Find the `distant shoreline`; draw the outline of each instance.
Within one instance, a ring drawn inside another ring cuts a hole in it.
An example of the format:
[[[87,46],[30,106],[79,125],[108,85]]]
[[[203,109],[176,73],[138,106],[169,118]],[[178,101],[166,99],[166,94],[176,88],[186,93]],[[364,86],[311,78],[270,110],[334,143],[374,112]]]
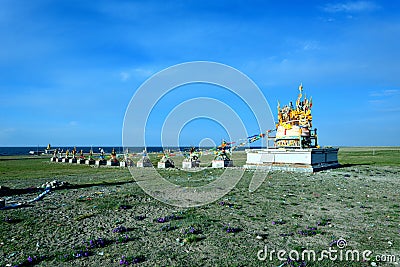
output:
[[[31,151],[36,152],[33,154],[41,154],[45,151],[46,147],[38,147],[26,146],[10,147],[4,146],[0,148],[0,156],[33,156],[28,153]],[[93,153],[100,153],[100,148],[103,149],[105,154],[110,154],[114,148],[118,155],[124,153],[124,148],[121,146],[76,146],[78,153],[82,149],[84,154],[88,154],[91,149],[93,150]],[[343,150],[361,151],[386,150],[400,150],[400,146],[333,146]],[[182,147],[178,148],[174,147],[148,146],[146,149],[148,153],[158,153],[162,152],[166,149],[170,149],[172,151],[188,151],[191,146]],[[129,153],[141,153],[144,149],[144,147],[129,147]],[[66,150],[72,150],[74,146],[55,146],[51,149],[60,149],[65,153]],[[259,149],[264,147],[257,146],[252,147],[241,147],[234,151],[243,151],[246,149]],[[201,149],[207,150],[208,149],[212,149],[212,147],[202,147]],[[44,155],[45,156],[51,156],[52,152]]]

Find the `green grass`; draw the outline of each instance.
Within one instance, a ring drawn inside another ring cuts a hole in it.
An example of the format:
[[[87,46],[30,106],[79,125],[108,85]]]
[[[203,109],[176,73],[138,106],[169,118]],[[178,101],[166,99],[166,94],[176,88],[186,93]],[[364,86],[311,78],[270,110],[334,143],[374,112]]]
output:
[[[339,155],[338,153],[339,162],[344,165],[364,165],[387,166],[400,166],[400,148],[398,147],[349,147],[339,148]]]
[[[136,257],[143,255],[146,259],[138,266],[281,266],[284,262],[275,258],[271,261],[258,261],[257,252],[267,246],[269,250],[296,250],[311,249],[319,251],[329,248],[329,243],[342,237],[347,240],[349,249],[372,250],[375,254],[395,254],[400,258],[400,206],[398,202],[400,196],[399,163],[398,149],[394,148],[357,148],[341,148],[339,158],[344,167],[312,174],[273,172],[268,173],[266,179],[257,191],[250,193],[248,189],[253,172],[247,171],[234,189],[221,199],[204,206],[193,208],[179,208],[166,205],[148,196],[136,185],[127,169],[84,166],[60,163],[51,163],[46,159],[0,160],[0,184],[14,188],[24,188],[40,185],[44,182],[56,179],[69,182],[75,186],[71,189],[57,190],[29,207],[0,211],[0,267],[10,263],[21,263],[30,255],[47,255],[46,259],[39,262],[37,266],[117,266],[122,255]],[[217,178],[223,170],[203,169],[197,172],[189,172],[178,170],[159,170],[160,174],[172,182],[184,186],[200,186]],[[75,251],[71,246],[82,247],[82,241],[101,237],[109,241],[104,247],[91,248],[89,257],[76,259],[69,256]],[[308,262],[306,266],[371,266],[369,262],[333,262],[325,260],[321,262]],[[124,234],[113,233],[112,229],[121,225],[127,226],[129,239],[125,244],[114,240],[122,240]],[[11,196],[11,200],[32,199],[37,193]],[[244,153],[237,153],[235,164],[246,161]],[[174,218],[164,223],[157,223],[157,218]],[[14,223],[4,222],[5,216],[15,219]],[[237,229],[228,234],[227,229]],[[152,155],[155,164],[158,157]],[[174,163],[181,163],[179,157]],[[387,266],[381,262],[377,266]],[[197,230],[190,234],[189,229]],[[62,255],[69,255],[65,260]]]
[[[47,181],[57,179],[62,179],[68,181],[91,183],[92,182],[97,183],[115,181],[128,180],[132,179],[128,170],[124,168],[112,168],[83,165],[63,163],[50,162],[49,158],[31,157],[33,158],[26,158],[14,160],[7,159],[5,160],[0,160],[0,182],[4,185],[8,186],[17,183],[17,184],[24,180],[28,181],[34,179],[43,179]]]

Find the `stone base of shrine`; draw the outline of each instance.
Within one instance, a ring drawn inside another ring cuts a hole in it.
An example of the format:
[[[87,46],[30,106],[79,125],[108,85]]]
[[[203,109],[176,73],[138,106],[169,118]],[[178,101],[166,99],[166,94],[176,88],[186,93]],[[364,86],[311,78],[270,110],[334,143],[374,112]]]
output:
[[[341,166],[338,162],[338,148],[321,148],[299,149],[273,149],[246,149],[247,157],[246,164],[242,167],[249,169],[258,169],[287,171],[300,172],[314,172],[332,168],[335,168]]]

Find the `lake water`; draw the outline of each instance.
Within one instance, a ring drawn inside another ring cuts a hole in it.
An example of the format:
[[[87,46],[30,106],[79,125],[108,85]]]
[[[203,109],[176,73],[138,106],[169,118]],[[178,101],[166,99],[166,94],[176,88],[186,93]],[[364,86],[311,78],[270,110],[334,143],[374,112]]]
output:
[[[0,147],[0,156],[24,155],[29,155],[29,152],[31,151],[38,152],[36,151],[43,152],[47,147],[35,147]],[[123,147],[103,147],[97,146],[89,147],[76,147],[78,153],[82,149],[84,153],[88,153],[92,147],[94,153],[100,153],[100,148],[104,149],[105,154],[110,154],[113,148],[115,149],[118,154],[123,153]],[[147,147],[147,152],[163,152],[163,147]],[[130,147],[128,152],[135,153],[139,153],[143,151],[144,147]],[[175,151],[189,151],[190,147],[181,147],[179,148],[167,148]],[[71,150],[75,147],[71,146],[64,146],[60,147],[51,147],[56,148],[60,150],[64,150],[64,152],[67,150]],[[245,148],[243,147],[237,150],[244,150]],[[201,149],[211,149],[209,147]],[[253,148],[259,148],[257,147],[250,147]]]
[[[36,152],[39,151],[39,153],[44,151],[47,147],[40,147],[35,146],[37,147],[0,147],[0,155],[4,156],[7,155],[29,155],[29,152],[32,151]],[[107,154],[111,153],[112,149],[114,148],[115,149],[117,153],[122,153],[123,149],[123,147],[105,147],[95,146],[97,147],[92,147],[94,153],[99,153],[100,151],[99,147],[105,150],[103,151]],[[158,152],[163,150],[162,147],[148,147],[147,150],[149,152]],[[61,147],[53,147],[51,148],[56,148],[60,150],[65,150],[63,151],[70,150],[70,151],[75,147],[71,146],[63,146]],[[138,147],[134,147],[129,149],[130,152],[138,153],[143,151],[143,148]],[[84,153],[89,153],[91,147],[76,147],[76,148],[78,152],[82,149]]]

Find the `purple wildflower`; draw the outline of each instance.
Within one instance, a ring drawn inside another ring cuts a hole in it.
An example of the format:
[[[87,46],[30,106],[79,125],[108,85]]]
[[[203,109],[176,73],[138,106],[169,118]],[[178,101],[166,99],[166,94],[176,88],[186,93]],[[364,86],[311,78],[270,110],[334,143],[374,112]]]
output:
[[[228,206],[230,208],[234,207],[234,204],[227,202],[222,201],[218,203],[220,204],[218,205],[224,206]]]
[[[299,231],[298,232],[300,235],[305,236],[312,236],[317,234],[316,229],[316,228],[314,229],[307,229]]]
[[[165,217],[160,217],[162,218],[158,218],[157,221],[159,223],[163,223],[167,221]]]
[[[182,218],[182,217],[177,216],[173,214],[165,217],[156,218],[158,219],[154,220],[159,223],[163,223],[168,222],[174,220],[178,220]]]
[[[128,230],[127,228],[121,225],[122,226],[119,226],[113,229],[113,233],[118,233],[127,232]]]
[[[87,251],[84,251],[80,250],[80,251],[74,254],[75,258],[88,257],[90,255],[89,251],[85,250]]]
[[[119,208],[121,210],[125,210],[130,209],[133,207],[130,205],[120,205]]]
[[[133,264],[137,264],[142,262],[145,261],[145,257],[141,255],[142,256],[140,256],[133,258],[132,263]]]
[[[322,219],[321,221],[317,222],[317,226],[325,226],[330,224],[331,220],[332,219]]]
[[[120,265],[129,265],[129,263],[126,259],[125,256],[122,256],[119,262]]]
[[[190,226],[186,229],[182,229],[181,233],[182,231],[182,235],[183,234],[187,235],[192,234],[194,235],[202,233],[200,232],[202,231],[198,229],[193,226]]]
[[[224,230],[228,233],[236,233],[242,231],[242,229],[237,227],[233,227],[229,225],[225,226],[224,225],[223,230]]]
[[[285,221],[281,219],[280,219],[276,221],[272,221],[272,223],[271,221],[272,225],[281,225],[286,224],[286,221]]]
[[[89,240],[89,246],[87,246],[88,248],[103,247],[106,245],[106,241],[102,238],[97,238],[99,239]]]
[[[141,263],[141,262],[145,261],[145,257],[141,255],[140,256],[134,257],[131,256],[129,257],[122,256],[119,262],[120,265],[130,265],[130,263],[135,264]]]

